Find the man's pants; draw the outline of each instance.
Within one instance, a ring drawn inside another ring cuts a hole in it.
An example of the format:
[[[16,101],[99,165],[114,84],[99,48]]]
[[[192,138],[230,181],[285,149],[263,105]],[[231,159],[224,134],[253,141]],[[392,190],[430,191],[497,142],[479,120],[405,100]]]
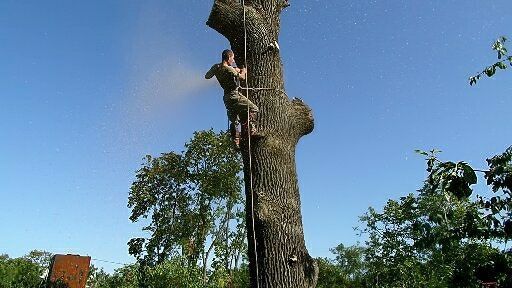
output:
[[[237,115],[241,122],[247,122],[247,114],[248,108],[250,113],[255,113],[259,111],[258,107],[253,103],[246,97],[237,91],[232,92],[232,93],[224,95],[224,103],[226,107],[229,121],[233,123],[237,121]]]

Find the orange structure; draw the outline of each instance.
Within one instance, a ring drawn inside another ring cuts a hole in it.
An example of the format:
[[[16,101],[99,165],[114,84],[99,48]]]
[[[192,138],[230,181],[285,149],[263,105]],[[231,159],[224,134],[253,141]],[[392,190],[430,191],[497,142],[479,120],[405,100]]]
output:
[[[50,270],[48,276],[48,284],[51,284],[61,282],[69,288],[85,288],[88,275],[91,257],[87,256],[71,255],[70,254],[64,255],[57,254],[52,257],[50,266]]]

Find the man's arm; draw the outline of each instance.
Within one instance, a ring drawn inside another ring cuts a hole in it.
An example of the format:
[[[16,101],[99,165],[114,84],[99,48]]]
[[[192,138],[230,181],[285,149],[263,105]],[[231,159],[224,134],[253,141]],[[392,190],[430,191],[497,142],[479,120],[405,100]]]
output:
[[[217,69],[218,64],[214,64],[210,69],[205,75],[205,79],[210,79],[214,76]]]

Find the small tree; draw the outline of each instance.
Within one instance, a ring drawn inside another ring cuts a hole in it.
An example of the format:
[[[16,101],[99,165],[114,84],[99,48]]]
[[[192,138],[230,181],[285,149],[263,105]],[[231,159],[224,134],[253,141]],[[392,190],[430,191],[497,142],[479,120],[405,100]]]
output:
[[[225,133],[217,134],[210,130],[193,133],[194,137],[185,145],[186,151],[181,153],[169,152],[155,158],[148,155],[144,164],[137,172],[136,178],[131,187],[128,204],[132,211],[130,218],[133,222],[148,218],[149,224],[142,229],[150,233],[149,237],[131,239],[128,244],[130,253],[148,265],[153,266],[174,258],[186,259],[185,265],[192,269],[199,265],[202,270],[202,279],[205,284],[208,280],[208,268],[210,257],[214,257],[212,267],[218,269],[223,268],[228,273],[241,264],[242,256],[247,251],[244,239],[245,231],[240,173],[241,169],[241,161],[238,155],[233,152],[229,138]]]
[[[18,258],[11,258],[7,255],[0,255],[0,288],[39,288],[43,282],[44,271],[47,267],[40,266],[37,261],[32,261],[29,256],[26,256]]]

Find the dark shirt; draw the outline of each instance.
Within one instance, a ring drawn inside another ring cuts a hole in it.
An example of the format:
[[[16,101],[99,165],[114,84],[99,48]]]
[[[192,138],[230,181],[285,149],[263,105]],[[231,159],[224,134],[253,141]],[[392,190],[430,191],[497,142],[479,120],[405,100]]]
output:
[[[230,94],[237,90],[239,86],[239,74],[233,67],[220,64],[214,64],[206,74],[204,78],[209,79],[215,76],[218,81],[220,85],[224,90],[224,94]]]

